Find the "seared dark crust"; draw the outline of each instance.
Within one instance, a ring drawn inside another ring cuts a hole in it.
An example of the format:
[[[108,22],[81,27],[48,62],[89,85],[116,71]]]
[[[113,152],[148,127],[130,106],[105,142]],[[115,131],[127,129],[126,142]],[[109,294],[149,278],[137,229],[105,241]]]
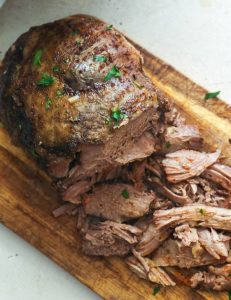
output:
[[[113,135],[114,131],[106,122],[111,113],[111,108],[118,107],[129,116],[129,120],[137,118],[142,112],[156,105],[156,92],[151,82],[145,75],[142,69],[142,58],[136,49],[115,29],[107,30],[107,24],[90,16],[76,15],[55,22],[32,28],[20,37],[8,51],[3,61],[0,71],[0,116],[3,122],[13,137],[29,149],[33,148],[42,156],[47,156],[47,153],[63,154],[67,155],[76,152],[79,144],[95,144],[104,143]],[[56,77],[55,83],[48,87],[38,87],[36,83],[41,77],[44,72]],[[115,64],[122,74],[121,78],[113,78],[105,83],[104,77]],[[34,54],[39,48],[43,51],[41,67],[32,64]],[[107,62],[93,62],[93,56],[97,54],[107,56]],[[46,96],[52,99],[52,104],[49,110],[45,109]],[[75,95],[79,95],[78,102],[71,103],[67,100]],[[61,97],[57,97],[55,92],[61,89],[66,93]],[[60,72],[55,74],[52,70],[54,66],[60,66]],[[145,87],[141,89],[134,85],[134,80]],[[80,32],[75,34],[76,28]]]

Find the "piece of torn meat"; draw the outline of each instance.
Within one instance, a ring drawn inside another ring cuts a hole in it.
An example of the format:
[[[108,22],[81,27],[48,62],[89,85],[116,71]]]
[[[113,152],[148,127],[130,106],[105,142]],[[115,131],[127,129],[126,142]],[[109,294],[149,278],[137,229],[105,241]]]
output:
[[[230,236],[224,235],[223,233],[219,233],[215,230],[212,228],[209,229],[205,228],[193,228],[188,225],[189,224],[184,224],[175,228],[175,230],[174,237],[180,240],[183,245],[189,247],[194,245],[199,242],[202,247],[211,255],[215,258],[219,259],[222,257],[228,257],[228,252],[230,248]]]
[[[226,264],[224,265],[215,267],[213,266],[209,266],[208,268],[209,272],[210,272],[216,275],[222,275],[220,276],[230,277],[231,271],[231,264]]]
[[[231,264],[227,264],[222,266],[217,267],[211,266],[208,267],[208,271],[199,271],[193,274],[190,279],[192,289],[197,287],[206,289],[210,290],[221,291],[225,290],[230,291],[231,289],[231,276],[230,278],[231,270]]]
[[[127,263],[130,270],[132,271],[139,277],[164,286],[175,286],[175,283],[163,268],[158,267],[154,266],[151,260],[147,258],[143,258],[144,262],[142,263],[137,257],[133,256],[126,258],[126,263]]]
[[[220,189],[207,179],[199,177],[191,178],[185,181],[170,185],[171,191],[181,197],[188,197],[193,203],[204,204],[209,206],[213,206],[226,208],[230,208],[230,195],[228,191],[223,189]]]
[[[83,180],[78,182],[77,182],[68,188],[63,194],[63,200],[68,201],[75,204],[80,204],[81,202],[81,198],[80,196],[89,190],[92,186],[91,182],[87,180]]]
[[[142,231],[138,228],[134,226],[125,224],[121,224],[110,221],[106,221],[95,224],[90,224],[88,229],[83,233],[82,242],[82,249],[84,253],[88,255],[99,256],[115,256],[113,255],[123,256],[129,253],[131,249],[138,241],[138,237],[141,235]]]
[[[188,205],[183,207],[177,207],[166,210],[158,210],[154,212],[154,224],[160,229],[162,228],[175,227],[180,224],[190,222],[195,222],[196,226],[208,227],[212,227],[216,229],[226,230],[227,231],[231,231],[231,210],[223,208],[220,208],[203,205]]]
[[[163,149],[164,152],[174,151],[184,148],[182,149],[186,149],[188,148],[196,150],[201,149],[203,141],[203,139],[200,135],[199,131],[196,126],[184,124],[180,124],[179,126],[171,126],[166,129],[165,140],[166,142]]]
[[[122,183],[117,183],[113,184],[103,184],[99,185],[94,188],[92,193],[83,195],[83,206],[86,214],[93,215],[118,222],[122,222],[137,218],[142,216],[148,213],[150,208],[150,204],[154,201],[156,195],[152,192],[139,191],[131,185]]]
[[[181,195],[176,193],[175,193],[163,183],[161,182],[159,178],[156,177],[150,178],[150,176],[147,180],[148,184],[152,190],[156,191],[157,192],[161,195],[166,197],[171,200],[175,203],[180,204],[178,205],[183,205],[192,203],[192,200],[191,200],[186,193]]]
[[[65,214],[72,215],[76,215],[78,211],[78,206],[75,205],[71,203],[67,203],[59,207],[52,211],[53,216],[57,218],[58,217],[59,217]]]
[[[225,189],[226,189],[229,191],[231,191],[231,168],[225,165],[220,164],[216,163],[206,170],[204,172],[202,175],[204,177],[218,184]]]
[[[191,246],[192,244],[197,243],[199,239],[198,236],[197,229],[195,228],[190,227],[188,224],[183,224],[175,228],[175,231],[173,235],[174,237],[179,239],[180,241],[181,239],[182,244],[187,247]]]
[[[208,229],[202,228],[198,228],[197,231],[199,239],[198,239],[200,243],[207,251],[211,255],[217,259],[219,259],[222,257],[228,257],[228,252],[230,248],[230,236],[225,235],[222,233],[217,233],[217,231],[212,228]]]
[[[217,161],[220,155],[221,151],[219,150],[213,153],[208,153],[191,150],[180,150],[175,152],[166,154],[166,158],[162,162],[165,172],[167,176],[167,180],[170,182],[175,183],[182,181],[195,176],[198,176],[206,170],[206,169]]]
[[[160,230],[151,222],[143,232],[142,236],[138,244],[137,243],[136,249],[142,256],[146,256],[148,255],[154,251],[170,236],[171,232],[171,230],[167,229]]]
[[[186,268],[188,269],[194,267],[202,266],[212,264],[224,263],[226,258],[220,258],[219,260],[215,258],[206,251],[204,249],[199,242],[195,243],[189,247],[184,245],[181,240],[175,239],[170,238],[163,243],[152,255],[152,260],[155,265],[160,267],[175,266],[182,268]]]

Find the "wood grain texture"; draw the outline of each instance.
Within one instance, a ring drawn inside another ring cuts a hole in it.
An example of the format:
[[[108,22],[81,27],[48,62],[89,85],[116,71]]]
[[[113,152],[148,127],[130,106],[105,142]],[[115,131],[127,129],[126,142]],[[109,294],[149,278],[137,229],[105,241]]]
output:
[[[58,197],[52,187],[51,182],[47,175],[37,167],[36,163],[31,160],[23,150],[13,145],[4,129],[0,129],[0,221],[52,259],[78,279],[106,299],[115,300],[133,300],[154,299],[152,292],[153,285],[138,278],[129,271],[121,259],[115,258],[109,258],[105,259],[88,257],[83,255],[80,250],[80,242],[76,230],[76,222],[74,217],[66,216],[54,220],[50,211],[59,206]],[[231,165],[231,146],[229,140],[231,136],[231,108],[222,101],[215,100],[203,101],[205,90],[166,64],[137,45],[145,60],[145,70],[159,88],[174,100],[179,109],[184,113],[189,121],[198,125],[207,142],[206,147],[212,150],[218,146],[222,148],[225,162]],[[172,267],[168,269],[181,284],[173,288],[164,288],[156,295],[155,299],[170,299],[184,300],[188,299],[199,300],[227,299],[227,293],[212,293],[193,290],[183,284],[185,280],[184,275]]]

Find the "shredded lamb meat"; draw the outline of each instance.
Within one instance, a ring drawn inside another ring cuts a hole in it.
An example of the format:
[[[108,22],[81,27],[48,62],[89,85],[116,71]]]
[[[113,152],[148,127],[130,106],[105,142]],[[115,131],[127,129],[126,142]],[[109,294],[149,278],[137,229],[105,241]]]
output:
[[[231,210],[222,208],[213,207],[202,205],[189,205],[187,206],[174,208],[167,210],[159,210],[154,213],[154,222],[159,229],[171,227],[187,222],[195,222],[198,226],[207,227],[211,227],[217,229],[225,230],[231,232]]]
[[[231,191],[231,168],[227,166],[220,164],[214,164],[203,173],[203,176],[208,179],[218,184],[229,191]]]
[[[155,225],[152,223],[151,222],[143,232],[142,236],[137,246],[136,247],[137,251],[143,256],[147,256],[148,255],[154,251],[170,236],[171,232],[171,230],[167,229],[166,231],[165,229],[161,230],[157,229]]]
[[[167,176],[167,180],[170,182],[176,183],[193,177],[198,176],[206,170],[210,166],[216,162],[220,155],[220,149],[213,153],[200,152],[192,150],[180,150],[175,152],[167,154],[165,159],[162,162]]]
[[[199,242],[194,243],[189,247],[184,245],[181,240],[175,239],[170,238],[163,243],[152,255],[152,260],[156,266],[162,267],[173,266],[177,266],[181,268],[189,268],[208,265],[213,264],[224,263],[226,258],[222,257],[218,259],[211,255],[205,249]]]
[[[133,256],[126,258],[126,262],[131,270],[139,277],[164,286],[175,286],[175,283],[166,272],[163,268],[157,267],[153,264],[151,260],[147,258],[145,258],[143,263],[138,259],[134,256]]]
[[[191,244],[197,243],[199,239],[198,236],[198,234],[196,228],[193,228],[188,225],[189,224],[184,224],[175,228],[175,230],[174,237],[179,239],[180,240],[181,240],[182,245],[186,246],[187,247],[191,246]]]
[[[82,248],[85,253],[89,255],[104,256],[109,256],[114,255],[123,256],[129,253],[131,249],[138,241],[138,237],[141,235],[142,231],[137,227],[129,225],[117,223],[110,221],[103,222],[91,225],[87,229],[83,234],[82,243]]]
[[[191,287],[195,288],[198,287],[206,289],[211,289],[215,291],[220,291],[225,290],[230,291],[231,289],[231,276],[230,278],[231,270],[231,265],[229,264],[228,264],[221,267],[217,267],[211,266],[208,267],[208,271],[202,271],[196,272],[191,276],[190,280],[191,284]]]
[[[8,51],[0,67],[0,115],[1,121],[14,140],[29,152],[34,151],[60,194],[61,206],[53,210],[54,217],[61,217],[66,214],[76,218],[76,226],[82,240],[81,248],[86,255],[101,256],[124,256],[129,268],[141,278],[166,286],[175,286],[174,282],[167,272],[170,266],[189,269],[191,287],[219,290],[231,290],[231,253],[230,249],[231,229],[231,167],[222,164],[222,155],[219,149],[212,153],[206,153],[203,144],[204,139],[195,125],[187,124],[186,119],[176,108],[171,100],[159,90],[143,70],[143,60],[139,52],[116,28],[107,29],[108,24],[93,17],[81,14],[32,28],[20,37]],[[49,88],[40,85],[41,79],[52,72],[51,66],[58,65],[60,69]],[[44,99],[57,93],[57,88],[63,89],[62,97],[47,109]],[[31,62],[35,54],[35,49],[44,49],[40,68]],[[77,29],[82,45],[77,45],[76,36],[72,34]],[[105,55],[105,61],[95,61],[94,56]]]
[[[171,191],[177,195],[177,196],[182,197],[189,198],[193,203],[204,204],[210,206],[214,206],[218,207],[229,208],[231,203],[230,198],[230,193],[223,188],[219,188],[212,182],[204,178],[198,177],[190,178],[185,181],[174,184],[170,186]],[[201,175],[204,177],[205,172]]]
[[[171,126],[167,128],[165,138],[166,142],[164,151],[170,151],[172,152],[178,150],[187,148],[194,149],[196,150],[201,148],[203,140],[196,126],[184,124],[180,124],[179,126]]]

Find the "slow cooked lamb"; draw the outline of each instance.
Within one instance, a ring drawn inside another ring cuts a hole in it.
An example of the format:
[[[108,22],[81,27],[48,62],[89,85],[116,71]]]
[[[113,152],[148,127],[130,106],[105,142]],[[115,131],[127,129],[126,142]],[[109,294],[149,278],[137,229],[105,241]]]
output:
[[[51,177],[60,197],[61,205],[53,213],[56,218],[64,214],[74,215],[77,220],[77,227],[82,238],[82,250],[86,255],[105,256],[117,255],[124,258],[129,268],[140,277],[164,286],[172,286],[176,284],[174,279],[166,267],[172,266],[190,270],[188,281],[191,287],[219,290],[227,290],[231,288],[230,266],[231,210],[231,168],[221,163],[221,149],[216,149],[211,154],[204,150],[203,139],[197,127],[192,124],[188,124],[169,99],[159,91],[143,70],[143,60],[140,54],[124,36],[110,25],[93,17],[84,15],[77,15],[43,25],[34,27],[20,37],[7,52],[0,68],[0,115],[1,121],[12,137],[12,141],[25,148]]]

